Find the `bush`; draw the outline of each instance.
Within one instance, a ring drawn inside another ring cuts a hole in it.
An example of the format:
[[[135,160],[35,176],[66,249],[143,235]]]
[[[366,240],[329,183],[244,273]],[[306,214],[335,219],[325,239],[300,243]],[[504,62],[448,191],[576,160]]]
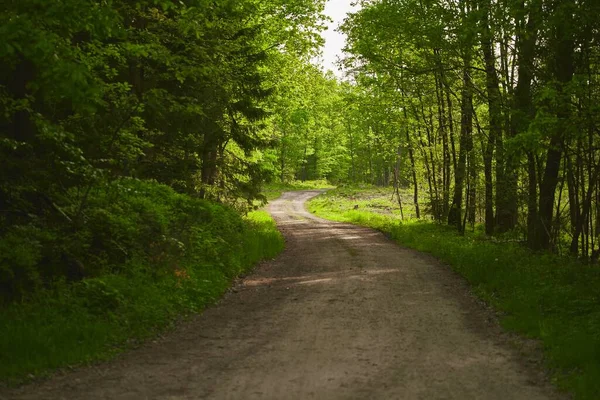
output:
[[[42,257],[42,242],[40,236],[40,231],[34,227],[28,226],[15,227],[4,234],[0,239],[0,289],[3,297],[8,298],[15,298],[22,294],[33,291],[40,286],[40,277],[38,265]]]

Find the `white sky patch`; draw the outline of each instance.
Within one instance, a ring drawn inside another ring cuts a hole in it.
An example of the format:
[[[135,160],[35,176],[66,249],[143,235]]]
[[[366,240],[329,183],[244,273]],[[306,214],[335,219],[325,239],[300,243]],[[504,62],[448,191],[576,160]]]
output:
[[[325,9],[325,14],[332,18],[333,22],[328,23],[328,30],[323,32],[322,35],[325,40],[325,44],[322,50],[323,53],[318,62],[325,70],[332,70],[340,79],[343,75],[336,64],[338,58],[342,58],[343,54],[342,50],[345,44],[346,36],[343,34],[335,31],[345,18],[348,12],[352,12],[357,10],[357,6],[352,6],[352,2],[357,0],[328,0]]]

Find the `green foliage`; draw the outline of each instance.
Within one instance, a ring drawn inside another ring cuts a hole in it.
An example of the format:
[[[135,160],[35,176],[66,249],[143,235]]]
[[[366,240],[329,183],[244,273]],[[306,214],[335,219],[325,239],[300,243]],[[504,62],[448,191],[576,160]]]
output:
[[[100,278],[85,279],[73,287],[76,296],[83,299],[82,304],[90,313],[95,314],[114,312],[123,304],[125,300],[122,294],[115,288],[109,286],[106,281]]]
[[[356,210],[352,207],[356,200],[347,197],[347,191],[334,190],[309,201],[309,210],[324,218],[363,225],[382,231],[403,245],[435,256],[466,278],[476,294],[500,312],[502,327],[541,341],[547,361],[559,386],[575,393],[577,399],[596,399],[600,388],[600,372],[598,365],[600,346],[600,305],[596,289],[600,283],[600,273],[596,267],[582,264],[575,260],[547,254],[534,253],[513,242],[499,242],[491,240],[478,231],[460,237],[451,227],[438,224],[413,220],[402,222],[392,215],[383,215],[372,211]],[[372,190],[353,190],[353,196],[359,199],[372,195]]]
[[[143,182],[122,184],[125,179],[164,183],[179,192],[232,205],[245,212],[260,195],[260,186],[269,176],[269,169],[261,167],[273,140],[270,109],[287,63],[295,62],[304,65],[315,50],[322,19],[323,1],[296,0],[292,3],[279,1],[135,1],[112,0],[99,3],[88,0],[49,1],[26,0],[8,2],[0,18],[0,33],[4,39],[0,49],[0,155],[0,245],[7,248],[0,260],[0,285],[4,290],[2,296],[14,299],[64,276],[70,281],[119,269],[126,260],[148,256],[144,243],[156,252],[183,251],[191,245],[178,239],[189,219],[211,216],[210,206],[185,206],[194,214],[167,215],[161,207],[172,207],[172,202],[186,202],[168,194],[169,202],[152,204],[156,188]],[[173,217],[185,226],[180,234],[170,224]],[[85,273],[67,270],[78,269],[85,258]]]
[[[399,168],[401,184],[427,193],[427,213],[439,221],[447,221],[462,230],[484,220],[487,235],[521,234],[530,247],[561,254],[570,253],[595,263],[599,260],[600,217],[598,177],[598,94],[598,20],[590,17],[599,11],[597,2],[535,0],[527,2],[503,2],[486,0],[446,2],[442,1],[361,1],[361,8],[347,17],[339,29],[348,36],[344,63],[355,84],[350,94],[356,113],[349,107],[343,115],[352,131],[352,180],[387,185],[392,171]]]
[[[41,232],[34,227],[15,227],[14,229],[6,233],[0,242],[0,287],[4,296],[9,291],[16,293],[24,293],[31,290],[37,289],[41,283],[38,268],[38,264],[42,256],[42,249]],[[8,288],[12,286],[12,290]]]
[[[277,161],[273,164],[271,182],[276,179],[282,183],[294,180],[313,180],[326,179],[332,182],[339,182],[346,179],[349,166],[349,157],[345,139],[344,112],[345,105],[342,96],[341,85],[332,74],[324,74],[315,66],[309,65],[282,55],[281,61],[285,66],[282,70],[282,76],[272,107],[274,113],[273,122],[273,131],[277,139],[276,147],[269,151]]]

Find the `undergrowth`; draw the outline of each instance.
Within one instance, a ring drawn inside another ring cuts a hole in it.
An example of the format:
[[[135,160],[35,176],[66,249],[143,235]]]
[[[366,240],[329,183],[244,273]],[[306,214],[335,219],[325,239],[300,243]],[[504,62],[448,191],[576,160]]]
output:
[[[500,312],[502,326],[506,329],[541,341],[554,382],[560,387],[575,394],[578,400],[597,400],[600,394],[600,269],[596,266],[584,265],[576,260],[545,254],[536,254],[514,243],[496,243],[477,232],[459,236],[453,228],[429,222],[408,221],[402,223],[395,214],[386,215],[354,208],[357,199],[361,198],[361,191],[352,191],[352,196],[343,191],[334,190],[311,200],[308,207],[310,211],[324,218],[366,226],[380,230],[402,245],[431,254],[448,264],[468,281],[476,294]],[[368,190],[363,196],[370,195]]]
[[[63,367],[70,367],[109,358],[170,327],[179,319],[202,309],[219,298],[227,288],[233,278],[246,272],[261,259],[275,257],[283,248],[283,239],[269,215],[263,211],[255,211],[243,217],[227,207],[176,193],[169,187],[150,182],[124,181],[110,191],[100,190],[90,195],[94,213],[88,216],[89,232],[79,231],[69,254],[80,252],[77,258],[85,261],[85,279],[70,282],[67,277],[41,273],[43,243],[32,242],[30,247],[13,249],[13,253],[0,255],[0,264],[5,272],[17,260],[31,271],[41,271],[26,278],[13,291],[22,287],[33,288],[19,300],[13,300],[0,306],[0,380],[6,384],[16,384]]]

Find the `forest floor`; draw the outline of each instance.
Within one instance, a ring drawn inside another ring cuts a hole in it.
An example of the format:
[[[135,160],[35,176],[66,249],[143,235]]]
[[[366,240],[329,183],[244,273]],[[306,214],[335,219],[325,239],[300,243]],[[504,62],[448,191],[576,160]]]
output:
[[[165,337],[121,356],[112,362],[67,373],[45,381],[0,394],[13,399],[366,399],[560,399],[542,371],[540,351],[533,345],[504,332],[498,325],[494,314],[472,295],[466,282],[447,267],[429,256],[400,247],[375,230],[319,219],[306,211],[305,202],[320,191],[287,192],[268,207],[286,238],[286,250],[275,260],[263,263],[242,280],[218,303]]]

